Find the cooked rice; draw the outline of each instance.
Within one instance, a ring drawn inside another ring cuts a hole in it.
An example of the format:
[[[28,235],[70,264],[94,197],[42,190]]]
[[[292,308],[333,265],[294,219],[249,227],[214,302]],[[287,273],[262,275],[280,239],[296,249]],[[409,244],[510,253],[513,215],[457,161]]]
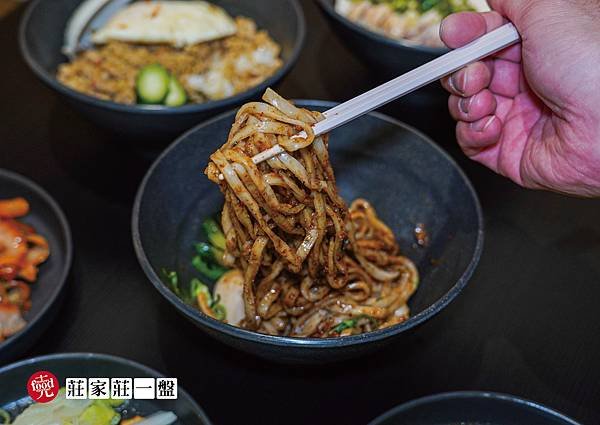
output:
[[[221,39],[189,46],[181,49],[166,45],[142,45],[113,41],[94,49],[83,52],[71,62],[60,65],[57,77],[59,81],[77,91],[102,99],[127,104],[136,104],[135,80],[140,68],[150,64],[159,63],[171,72],[185,88],[190,101],[197,103],[224,98],[244,91],[259,84],[273,74],[283,64],[279,56],[281,48],[264,30],[257,31],[255,21],[239,16],[236,20],[237,31],[235,35]]]

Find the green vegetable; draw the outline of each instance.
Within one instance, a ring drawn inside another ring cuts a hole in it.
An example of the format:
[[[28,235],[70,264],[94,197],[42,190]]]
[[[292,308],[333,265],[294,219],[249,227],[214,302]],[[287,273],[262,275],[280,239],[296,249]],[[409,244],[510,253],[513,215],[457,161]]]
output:
[[[217,261],[218,258],[223,256],[223,252],[216,248],[206,243],[198,243],[194,245],[198,254],[192,258],[192,265],[201,273],[209,279],[216,280],[220,278],[228,269],[221,266]]]
[[[187,102],[187,96],[184,88],[179,82],[176,77],[172,76],[170,77],[168,93],[166,97],[164,102],[166,106],[175,107],[183,105]]]
[[[169,74],[165,68],[158,64],[144,66],[139,72],[136,79],[136,89],[138,96],[139,103],[150,104],[161,104],[168,95],[171,78]]]
[[[116,412],[110,404],[109,400],[97,400],[92,405],[85,409],[79,417],[79,424],[84,425],[116,425],[120,422],[121,418],[120,414]]]
[[[199,279],[193,278],[190,283],[191,291],[191,296],[196,299],[199,294],[203,294],[209,307],[213,312],[217,320],[225,320],[226,316],[226,310],[224,306],[220,302],[220,297],[213,299],[212,295],[207,285],[203,284]]]
[[[222,265],[222,261],[224,253],[224,251],[210,244],[202,242],[199,242],[194,245],[196,251],[200,256],[208,261]]]
[[[427,11],[435,7],[439,2],[438,0],[423,0],[421,4],[421,8],[423,11]]]
[[[214,304],[212,308],[217,320],[222,321],[226,320],[226,307],[221,304]]]
[[[220,304],[221,299],[220,295],[217,295],[215,299],[211,302],[210,306],[213,311],[214,312],[217,319],[222,321],[226,319],[226,309],[224,305]]]
[[[217,280],[228,270],[218,265],[204,259],[200,256],[194,256],[192,259],[192,265],[202,274],[206,277],[212,280]]]
[[[203,283],[198,279],[195,278],[190,281],[190,292],[192,297],[195,298],[202,292],[206,297],[209,306],[212,302],[212,295],[209,290],[208,286]]]
[[[366,315],[361,315],[354,318],[349,319],[345,320],[340,323],[334,328],[333,328],[331,332],[336,333],[340,333],[345,330],[347,329],[356,327],[361,319],[367,319],[372,322],[376,322],[374,318],[370,316]]]
[[[177,272],[173,271],[167,271],[166,269],[162,269],[162,272],[164,276],[168,281],[172,290],[176,295],[180,297],[182,296],[181,291],[179,285]]]
[[[351,328],[355,327],[358,320],[358,318],[354,318],[352,319],[348,319],[343,321],[336,326],[333,330],[333,332],[338,333],[340,333],[345,330]]]
[[[120,399],[116,399],[108,398],[110,399],[102,400],[98,400],[99,402],[103,402],[108,404],[111,407],[117,407],[121,406],[124,402],[125,401]]]
[[[468,11],[473,9],[467,0],[371,0],[372,3],[377,4],[387,4],[395,11],[399,13],[404,13],[408,11],[415,11],[419,13],[424,13],[432,9],[436,9],[442,16],[446,16],[452,13],[463,11]]]
[[[197,255],[193,256],[191,263],[202,275],[211,280],[217,280],[229,270],[222,265],[225,246],[225,237],[221,229],[216,220],[209,218],[203,222],[203,228],[211,244],[203,242],[194,244]],[[195,304],[200,303],[199,307],[208,314],[207,309],[211,309],[218,321],[226,319],[226,309],[220,302],[219,298],[214,300],[208,287],[197,278],[191,279],[189,292],[182,292],[179,283],[178,274],[174,271],[168,271],[163,268],[162,273],[174,293],[185,302]],[[199,301],[198,295],[202,294],[204,298]]]
[[[223,251],[226,249],[226,240],[224,235],[220,227],[214,219],[210,218],[205,220],[203,224],[203,228],[205,232],[210,243],[217,248]]]
[[[0,420],[2,420],[2,424],[10,424],[11,420],[11,418],[10,414],[6,411],[2,409],[0,409]]]

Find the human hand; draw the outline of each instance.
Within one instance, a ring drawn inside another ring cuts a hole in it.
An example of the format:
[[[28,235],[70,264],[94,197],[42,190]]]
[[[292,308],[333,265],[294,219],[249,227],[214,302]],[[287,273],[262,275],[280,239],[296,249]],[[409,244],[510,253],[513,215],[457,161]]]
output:
[[[600,195],[600,13],[594,0],[488,0],[494,11],[484,13],[464,12],[451,15],[443,21],[440,33],[442,39],[449,48],[457,48],[502,25],[507,18],[515,24],[522,37],[522,43],[508,48],[488,59],[470,65],[445,78],[441,83],[451,94],[449,101],[450,114],[458,121],[456,128],[457,141],[467,156],[525,187],[551,190],[567,194],[591,197]]]

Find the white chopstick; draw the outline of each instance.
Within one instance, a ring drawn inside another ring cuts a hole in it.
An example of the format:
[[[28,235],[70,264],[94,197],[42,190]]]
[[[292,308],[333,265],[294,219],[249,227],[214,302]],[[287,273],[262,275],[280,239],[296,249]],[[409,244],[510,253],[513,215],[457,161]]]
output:
[[[352,120],[416,90],[456,71],[467,65],[490,55],[518,42],[521,38],[513,24],[508,23],[462,47],[451,51],[427,63],[404,74],[327,111],[323,112],[325,119],[317,123],[313,127],[315,135],[320,135],[328,132]],[[252,157],[253,162],[257,164],[286,151],[281,146],[276,145]],[[294,137],[306,137],[303,131]]]

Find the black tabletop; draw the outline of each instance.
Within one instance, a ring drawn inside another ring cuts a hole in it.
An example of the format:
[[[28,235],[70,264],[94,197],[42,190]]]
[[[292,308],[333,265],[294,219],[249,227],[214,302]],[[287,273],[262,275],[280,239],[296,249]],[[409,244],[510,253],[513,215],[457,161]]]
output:
[[[82,351],[108,353],[133,359],[174,377],[196,398],[216,424],[363,424],[397,404],[422,396],[445,391],[480,389],[510,393],[539,401],[587,423],[600,423],[600,201],[567,198],[553,194],[524,190],[463,157],[455,144],[453,125],[440,98],[417,93],[383,110],[429,134],[459,162],[476,187],[482,203],[486,223],[485,248],[478,269],[462,294],[444,311],[401,342],[371,356],[321,367],[296,367],[268,363],[215,342],[181,316],[150,285],[136,261],[130,235],[130,216],[135,190],[151,160],[148,153],[104,134],[71,110],[33,76],[18,53],[17,32],[21,9],[0,20],[0,92],[5,100],[0,103],[0,166],[26,175],[44,186],[62,206],[72,227],[76,255],[63,306],[45,334],[23,358],[48,353]],[[301,58],[279,89],[284,97],[345,100],[378,83],[375,72],[362,65],[334,36],[312,1],[304,1],[309,34]]]

